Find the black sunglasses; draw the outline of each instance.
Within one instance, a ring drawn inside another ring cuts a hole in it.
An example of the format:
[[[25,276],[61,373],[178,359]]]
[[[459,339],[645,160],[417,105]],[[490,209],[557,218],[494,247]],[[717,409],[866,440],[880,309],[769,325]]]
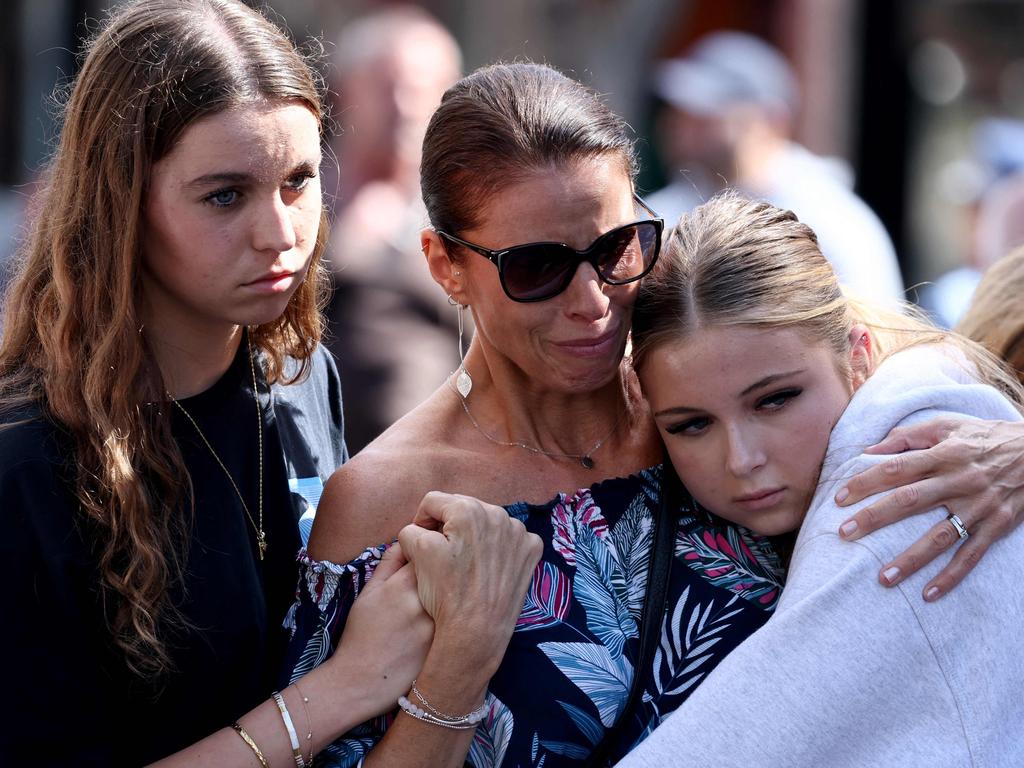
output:
[[[502,288],[509,298],[518,302],[537,302],[555,297],[568,287],[581,263],[588,262],[602,281],[612,285],[624,285],[640,279],[651,271],[659,255],[664,222],[639,196],[634,195],[635,201],[654,218],[637,221],[620,226],[601,235],[585,250],[579,251],[563,243],[551,242],[530,243],[494,250],[471,243],[439,230],[438,236],[452,243],[469,249],[487,258],[497,267]]]

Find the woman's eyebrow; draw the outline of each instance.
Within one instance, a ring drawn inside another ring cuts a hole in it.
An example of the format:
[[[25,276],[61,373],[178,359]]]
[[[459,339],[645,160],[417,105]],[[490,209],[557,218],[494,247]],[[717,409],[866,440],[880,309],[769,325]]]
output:
[[[252,177],[248,173],[240,172],[219,172],[217,173],[205,174],[194,179],[186,183],[185,187],[200,187],[215,184],[226,184],[224,183],[236,184],[250,181]]]

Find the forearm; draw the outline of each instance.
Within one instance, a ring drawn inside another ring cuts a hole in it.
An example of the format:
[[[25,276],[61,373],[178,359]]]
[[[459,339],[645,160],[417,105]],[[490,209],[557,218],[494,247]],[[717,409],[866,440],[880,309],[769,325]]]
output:
[[[297,682],[281,691],[294,726],[304,758],[317,753],[341,735],[361,723],[390,709],[395,702],[376,693],[381,690],[383,681],[374,680],[364,664],[357,659],[350,659],[340,650],[328,663],[312,670]],[[154,764],[163,768],[193,766],[252,767],[260,764],[254,752],[232,728],[226,727],[191,746]],[[269,766],[290,766],[295,764],[291,741],[278,706],[271,697],[239,719],[238,723],[257,745]],[[312,739],[305,738],[311,732]]]

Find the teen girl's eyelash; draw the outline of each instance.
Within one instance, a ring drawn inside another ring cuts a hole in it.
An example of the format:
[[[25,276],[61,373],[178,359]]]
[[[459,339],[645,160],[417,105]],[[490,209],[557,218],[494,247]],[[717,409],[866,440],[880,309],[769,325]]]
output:
[[[711,420],[707,417],[695,417],[668,426],[665,431],[671,435],[693,435],[698,434],[704,430],[709,424]]]
[[[803,389],[799,387],[793,387],[771,393],[757,400],[756,407],[759,409],[778,410],[786,406],[788,402],[802,394]]]

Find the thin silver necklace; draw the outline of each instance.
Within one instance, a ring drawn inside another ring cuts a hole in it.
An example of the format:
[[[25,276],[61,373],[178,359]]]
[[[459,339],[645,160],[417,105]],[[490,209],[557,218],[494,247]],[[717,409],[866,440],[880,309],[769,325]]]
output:
[[[585,453],[568,453],[548,451],[521,441],[503,441],[496,438],[481,427],[470,411],[467,400],[453,387],[450,375],[446,380],[449,387],[458,398],[468,418],[475,429],[490,442],[505,447],[516,447],[540,455],[556,458],[572,459],[578,461],[582,467],[589,470],[595,467],[593,456],[616,431],[621,423],[623,418],[628,411],[628,403],[609,432],[597,442]]]
[[[254,519],[244,498],[233,477],[195,420],[179,401],[167,393],[167,396],[187,418],[191,423],[213,457],[223,471],[235,492],[257,536],[257,541],[260,560],[264,559],[267,548],[267,543],[263,523],[263,451],[262,428],[262,409],[260,404],[256,380],[252,345],[247,333],[248,354],[253,387],[253,394],[256,406],[258,433],[258,461],[259,471],[258,494],[258,521]]]

